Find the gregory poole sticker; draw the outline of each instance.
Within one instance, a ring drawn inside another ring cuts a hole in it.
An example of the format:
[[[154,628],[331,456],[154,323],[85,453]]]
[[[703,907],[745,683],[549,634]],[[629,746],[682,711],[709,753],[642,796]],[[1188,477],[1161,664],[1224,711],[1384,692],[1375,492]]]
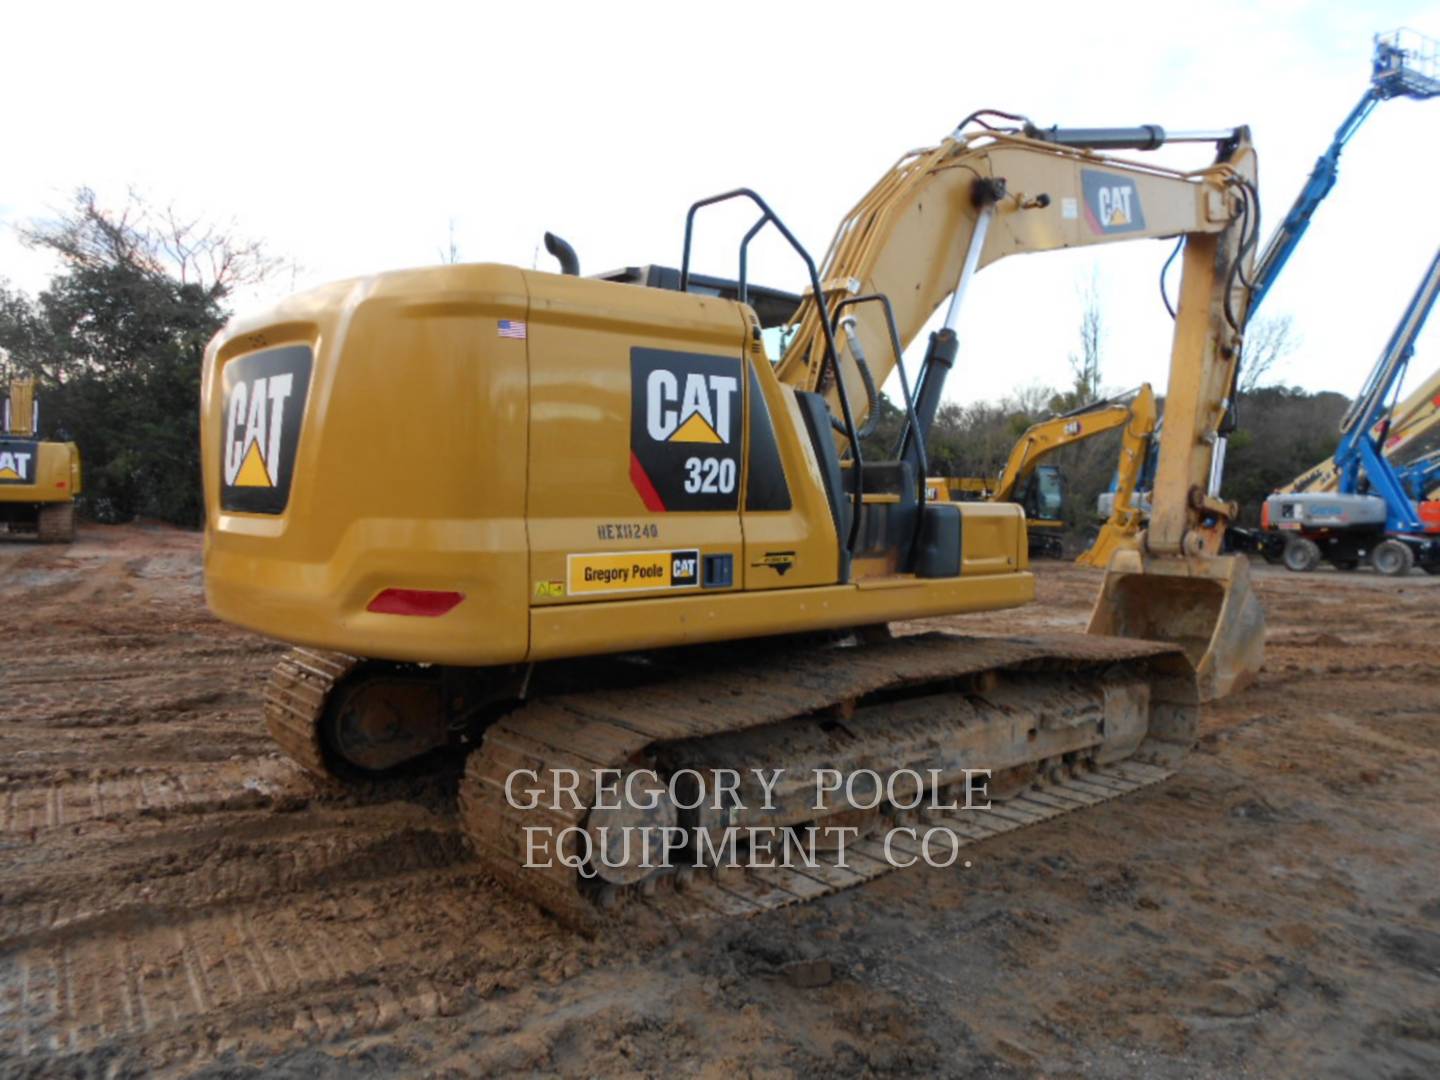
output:
[[[312,349],[301,344],[261,351],[232,360],[223,367],[224,405],[221,427],[220,469],[221,473],[220,503],[223,510],[273,514],[281,513],[287,504],[313,363]]]
[[[694,549],[679,551],[615,552],[567,555],[567,586],[570,595],[693,587],[699,585],[699,551]]]

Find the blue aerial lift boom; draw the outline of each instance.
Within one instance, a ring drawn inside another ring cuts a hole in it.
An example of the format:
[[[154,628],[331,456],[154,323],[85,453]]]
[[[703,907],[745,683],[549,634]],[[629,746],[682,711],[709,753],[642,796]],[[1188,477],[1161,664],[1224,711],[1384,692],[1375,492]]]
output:
[[[1436,449],[1397,468],[1397,472],[1406,490],[1412,499],[1418,502],[1427,500],[1430,493],[1440,486],[1440,449]]]
[[[1414,351],[1415,342],[1440,294],[1440,254],[1438,250],[1374,368],[1340,424],[1341,439],[1333,457],[1339,476],[1337,493],[1293,492],[1272,495],[1266,501],[1264,519],[1268,527],[1289,533],[1282,557],[1289,570],[1311,570],[1324,558],[1341,569],[1352,569],[1368,558],[1382,574],[1404,574],[1417,564],[1432,573],[1440,573],[1440,519],[1427,520],[1397,468],[1383,453],[1389,427],[1383,422],[1391,410]]]
[[[1315,211],[1336,183],[1339,159],[1345,147],[1380,101],[1401,97],[1423,100],[1440,95],[1440,74],[1436,42],[1406,29],[1376,36],[1370,85],[1338,129],[1326,151],[1320,156],[1300,193],[1257,261],[1248,314],[1252,319],[1270,288],[1303,238]]]

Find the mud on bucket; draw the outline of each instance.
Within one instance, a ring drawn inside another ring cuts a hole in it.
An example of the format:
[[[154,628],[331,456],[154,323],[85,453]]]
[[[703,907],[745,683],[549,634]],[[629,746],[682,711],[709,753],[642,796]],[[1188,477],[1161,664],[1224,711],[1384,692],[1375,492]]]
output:
[[[1264,613],[1251,586],[1248,561],[1241,557],[1147,557],[1134,550],[1117,551],[1110,563],[1087,630],[1090,634],[1137,638],[1180,645],[1196,670],[1199,698],[1203,702],[1221,698],[1253,682],[1264,660]]]

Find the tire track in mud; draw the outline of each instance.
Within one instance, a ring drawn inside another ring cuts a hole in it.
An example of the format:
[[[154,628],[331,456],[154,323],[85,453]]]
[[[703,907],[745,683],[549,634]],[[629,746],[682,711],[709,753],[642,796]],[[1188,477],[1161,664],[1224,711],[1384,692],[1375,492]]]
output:
[[[8,835],[37,835],[43,830],[71,827],[93,821],[115,821],[126,818],[154,821],[162,826],[165,816],[195,814],[268,804],[287,792],[297,792],[297,769],[275,758],[263,758],[242,766],[231,762],[174,769],[138,769],[115,775],[64,779],[48,783],[13,783],[0,793],[0,843]]]
[[[305,1028],[351,1032],[374,1030],[408,1015],[434,1015],[440,1008],[440,992],[414,951],[413,936],[390,933],[384,918],[322,919],[289,908],[251,909],[242,907],[208,913],[173,924],[140,925],[24,949],[0,959],[0,1031],[11,1032],[10,1052],[19,1057],[80,1053],[119,1039],[149,1036],[200,1024],[214,1046],[243,1025],[270,1026],[302,1038]],[[433,919],[443,927],[443,913]]]
[[[453,776],[347,792],[317,784],[271,754],[259,718],[260,684],[279,646],[209,620],[197,587],[198,537],[99,530],[77,560],[27,553],[0,617],[14,643],[0,647],[0,1075],[183,1073],[217,1060],[255,1066],[303,1046],[338,1054],[377,1044],[409,1054],[415,1072],[452,1060],[461,1072],[481,1071],[485,1049],[542,1070],[600,1072],[604,1063],[657,1074],[737,1051],[714,1041],[748,994],[794,1031],[821,1023],[787,986],[771,997],[747,974],[742,989],[684,998],[702,980],[728,970],[735,953],[720,935],[714,965],[698,959],[667,977],[653,943],[670,929],[628,922],[587,943],[484,880],[456,834]],[[1206,727],[1213,738],[1158,809],[1066,818],[1068,870],[1049,887],[1065,917],[1114,950],[1114,903],[1084,922],[1120,823],[1147,842],[1137,850],[1145,895],[1160,905],[1123,916],[1140,922],[1183,917],[1245,956],[1232,927],[1301,896],[1317,921],[1336,917],[1324,903],[1356,904],[1361,872],[1311,875],[1305,860],[1345,839],[1341,817],[1309,822],[1330,784],[1356,773],[1357,794],[1377,795],[1356,764],[1385,753],[1399,794],[1433,765],[1433,752],[1401,760],[1378,683],[1424,704],[1434,700],[1435,666],[1417,636],[1390,644],[1397,627],[1434,625],[1423,582],[1344,589],[1344,608],[1260,567],[1256,575],[1272,617],[1270,666],[1257,691],[1222,708]],[[935,919],[956,902],[954,887],[882,880],[876,900],[842,900],[834,918],[866,953],[920,957],[927,970],[954,952],[955,923]],[[1042,1023],[1026,1035],[1065,1072],[1093,1055],[1119,1075],[1135,1060],[1114,1058],[1117,1018],[1153,1009],[1154,987],[1115,983],[1115,1006],[1093,991],[1105,970],[1094,952],[1062,945],[1050,978],[1104,1042],[1047,1042]],[[635,1057],[594,1057],[594,1032],[539,1036],[561,1026],[606,1027],[601,997],[576,971],[599,964],[614,978],[609,1000],[681,999],[689,1026],[668,1058],[655,1031],[628,1034]],[[951,972],[981,989],[954,1018],[987,1049],[986,1024],[1039,1014],[1037,982],[1016,990],[964,965]],[[1099,576],[1064,569],[1039,581],[1047,600],[1025,616],[1028,628],[1081,629]],[[1044,911],[1046,865],[996,849],[968,887],[1003,890]],[[1280,893],[1226,865],[1246,836],[1253,851],[1265,836],[1288,872]],[[855,1065],[803,1041],[795,1058],[784,1041],[750,1045],[826,1073]],[[1249,774],[1234,773],[1235,746],[1266,781],[1267,807],[1288,831],[1251,819]],[[1297,721],[1320,698],[1361,730]],[[1186,1003],[1184,957],[1161,970],[1165,990]],[[903,940],[860,925],[872,907],[906,928]],[[856,968],[849,991],[869,1003],[884,985]],[[1210,1050],[1191,1059],[1201,1071],[1237,1060]],[[469,1019],[414,1028],[416,1022],[470,1010]],[[1196,908],[1186,889],[1220,897]],[[826,952],[847,956],[839,937],[826,940]],[[1044,833],[1021,842],[1045,853]],[[1186,825],[1183,849],[1166,837]],[[769,927],[788,934],[788,916]],[[874,1018],[856,1004],[856,1023]],[[507,1003],[487,995],[515,990]]]
[[[543,961],[556,927],[498,894],[471,863],[454,821],[453,777],[397,782],[356,791],[320,785],[274,752],[260,722],[259,690],[279,645],[214,623],[187,593],[199,570],[195,551],[178,558],[110,561],[26,553],[5,584],[24,593],[29,609],[22,624],[18,606],[0,612],[0,625],[23,632],[24,646],[0,659],[0,950],[0,1073],[48,1075],[58,1070],[122,1073],[202,1064],[239,1045],[273,1050],[395,1028],[445,1011],[477,973]]]
[[[472,939],[474,914],[489,908],[489,887],[470,865],[452,815],[389,792],[371,792],[372,803],[316,785],[287,762],[263,759],[214,769],[160,770],[92,785],[78,781],[33,787],[7,822],[44,820],[32,842],[5,845],[9,866],[0,923],[0,1059],[39,1063],[119,1045],[179,1039],[181,1057],[194,1064],[208,1060],[242,1035],[283,1046],[320,1038],[376,1031],[438,1013],[456,991],[455,979],[437,971],[434,943]],[[299,799],[295,813],[281,804]]]

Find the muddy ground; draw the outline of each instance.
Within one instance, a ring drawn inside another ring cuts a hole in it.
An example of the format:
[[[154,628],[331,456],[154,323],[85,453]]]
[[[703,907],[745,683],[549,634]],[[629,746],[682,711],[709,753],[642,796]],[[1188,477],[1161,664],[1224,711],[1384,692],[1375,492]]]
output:
[[[1440,1059],[1440,578],[1255,570],[1269,619],[1268,663],[1258,686],[1211,710],[1183,773],[1157,787],[969,849],[970,868],[903,871],[856,890],[742,922],[677,927],[641,917],[584,939],[501,892],[475,870],[455,829],[453,774],[351,794],[315,783],[273,752],[259,720],[259,688],[280,647],[212,620],[203,606],[198,536],[165,528],[87,528],[69,549],[0,543],[0,1074],[332,1076],[522,1072],[579,1075],[831,1076],[835,1075],[1436,1077]],[[1098,574],[1049,563],[1039,568],[1039,605],[999,617],[1006,628],[1082,629]],[[828,984],[797,987],[791,961],[828,961]]]

